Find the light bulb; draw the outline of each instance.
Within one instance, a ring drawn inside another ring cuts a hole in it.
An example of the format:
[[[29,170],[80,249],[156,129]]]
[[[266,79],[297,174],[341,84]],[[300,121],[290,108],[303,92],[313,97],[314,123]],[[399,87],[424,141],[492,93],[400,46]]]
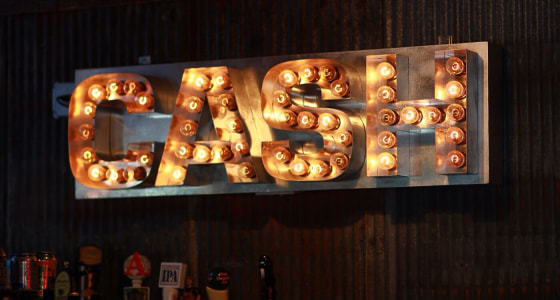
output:
[[[396,93],[394,89],[389,86],[382,86],[378,88],[377,92],[377,96],[380,101],[387,103],[393,102],[396,98]]]
[[[212,158],[211,155],[211,150],[207,147],[203,145],[196,145],[193,151],[193,159],[200,162],[207,162]]]
[[[292,158],[292,154],[287,148],[283,147],[277,147],[272,150],[272,154],[275,159],[280,162],[285,163],[291,160]]]
[[[337,132],[334,135],[335,142],[344,146],[349,146],[351,145],[353,141],[353,137],[351,133],[345,130]]]
[[[460,144],[464,142],[465,140],[465,134],[463,130],[457,127],[451,127],[446,130],[446,139],[450,142],[454,144]]]
[[[185,107],[187,111],[193,113],[197,113],[201,111],[203,107],[203,102],[200,98],[195,96],[190,96],[192,97],[187,98]]]
[[[446,109],[446,113],[448,117],[449,115],[450,120],[456,121],[460,121],[464,119],[465,117],[465,109],[459,104],[450,104]]]
[[[230,78],[226,73],[220,72],[213,76],[214,84],[223,89],[226,89],[231,88],[232,84]]]
[[[95,117],[96,107],[96,105],[92,102],[88,101],[84,103],[84,108],[83,110],[84,114],[90,117]]]
[[[293,71],[289,70],[284,70],[279,74],[278,79],[279,83],[283,86],[289,88],[294,86],[299,83],[298,77]]]
[[[232,151],[237,154],[241,155],[245,155],[249,154],[250,149],[248,143],[245,141],[237,141],[232,143]]]
[[[460,168],[464,166],[465,162],[465,156],[462,152],[455,150],[453,150],[448,153],[446,157],[446,161],[449,166],[453,168]]]
[[[142,166],[151,166],[153,161],[153,154],[149,152],[139,152],[137,156],[137,163]]]
[[[106,179],[106,176],[107,168],[98,164],[94,164],[89,167],[88,170],[87,174],[89,179],[96,182],[99,182]]]
[[[458,75],[462,74],[465,70],[465,64],[463,60],[461,58],[457,57],[452,57],[446,60],[446,69],[449,74],[454,75]]]
[[[123,171],[123,176],[126,181],[141,180],[145,179],[147,175],[147,174],[146,170],[142,167],[126,166]]]
[[[328,64],[326,65],[322,65],[319,69],[320,78],[322,79],[330,82],[336,79],[338,75],[338,72],[334,66]]]
[[[279,105],[283,107],[286,107],[290,105],[291,103],[290,97],[289,96],[286,92],[282,91],[275,91],[273,95],[273,100]]]
[[[404,107],[401,111],[400,116],[403,122],[407,124],[415,124],[419,122],[421,120],[422,116],[420,112],[414,107],[410,106],[406,106],[408,107]]]
[[[318,128],[322,130],[332,130],[336,129],[340,125],[340,121],[339,118],[334,115],[330,113],[320,113],[318,117]]]
[[[181,134],[185,136],[193,136],[196,134],[198,125],[195,121],[188,119],[181,124],[179,129],[180,129]]]
[[[88,88],[88,97],[92,100],[97,101],[101,100],[106,99],[106,93],[107,93],[105,88],[99,84],[94,84]]]
[[[378,134],[378,144],[383,148],[391,148],[395,146],[397,141],[396,137],[392,132],[388,131],[383,131]]]
[[[231,151],[228,146],[222,145],[214,145],[211,150],[211,154],[212,160],[221,161],[226,161],[230,159],[233,156]]]
[[[424,113],[426,121],[429,124],[435,124],[441,122],[443,119],[443,114],[440,109],[436,107],[430,106],[425,109],[425,113]]]
[[[123,175],[123,170],[121,169],[112,168],[108,168],[106,172],[106,176],[107,180],[108,180],[115,183],[121,183],[126,181],[125,177]]]
[[[192,145],[188,144],[181,144],[176,148],[175,153],[174,151],[176,157],[180,159],[185,159],[192,158],[193,156],[193,152],[194,148]]]
[[[299,70],[299,74],[302,79],[307,82],[313,82],[317,80],[318,78],[318,74],[317,70],[314,66],[308,65],[303,65]]]
[[[92,125],[88,124],[83,124],[79,126],[78,131],[79,135],[82,140],[90,140],[94,138],[94,128]]]
[[[396,167],[396,160],[395,156],[390,153],[386,152],[382,152],[384,153],[379,154],[377,158],[378,160],[378,167],[384,170],[390,170]]]
[[[90,163],[97,161],[97,158],[94,150],[93,149],[88,147],[89,148],[84,148],[81,153],[81,157],[85,162]]]
[[[218,97],[218,101],[220,105],[226,108],[231,111],[235,110],[237,108],[236,101],[233,95],[229,94],[222,94]]]
[[[330,156],[330,161],[329,159],[330,165],[339,169],[344,169],[348,166],[349,162],[349,161],[348,157],[345,154],[341,153],[335,153]]]
[[[312,161],[309,166],[309,172],[312,174],[316,176],[324,177],[330,174],[332,169],[330,165],[323,161]]]
[[[453,81],[449,81],[446,85],[446,91],[449,97],[457,99],[457,98],[461,98],[465,96],[466,90],[463,84],[458,81],[451,80]]]
[[[347,83],[345,81],[341,80],[336,80],[332,82],[330,86],[331,91],[335,96],[344,97],[348,96],[349,92],[349,87]]]
[[[186,176],[186,170],[184,167],[180,166],[175,166],[171,171],[171,180],[175,182],[176,183],[182,183],[184,180]]]
[[[135,102],[140,106],[149,109],[153,108],[154,104],[154,99],[152,95],[147,92],[139,92],[135,98]]]
[[[227,129],[232,132],[239,133],[243,131],[243,127],[242,122],[238,117],[232,117],[227,120]]]
[[[317,124],[317,117],[312,113],[308,111],[303,111],[298,114],[297,119],[297,124],[301,127],[305,129],[309,129],[315,127]]]
[[[289,168],[289,172],[294,175],[299,176],[307,175],[309,172],[309,166],[307,162],[305,160],[301,159],[295,159],[290,163]]]
[[[376,69],[381,78],[386,80],[390,80],[396,77],[396,70],[394,66],[391,63],[387,62],[381,62],[377,67]]]
[[[380,124],[384,126],[388,126],[392,125],[396,123],[398,119],[397,115],[393,110],[384,108],[386,109],[381,109],[378,114],[378,120]]]
[[[249,162],[243,162],[239,164],[238,175],[243,178],[252,178],[256,176],[256,175],[253,164]]]
[[[210,89],[212,85],[210,80],[206,75],[202,74],[199,74],[195,75],[194,83],[195,87],[199,89],[200,90],[206,90]]]
[[[289,126],[295,126],[297,123],[297,116],[293,111],[289,110],[285,110],[280,114],[279,115],[279,121]]]
[[[123,91],[127,94],[136,94],[145,90],[144,85],[141,83],[133,79],[130,79],[125,81],[123,87]]]
[[[116,95],[122,95],[123,93],[123,83],[121,80],[117,79],[110,79],[107,84],[106,87],[106,89],[109,94]]]

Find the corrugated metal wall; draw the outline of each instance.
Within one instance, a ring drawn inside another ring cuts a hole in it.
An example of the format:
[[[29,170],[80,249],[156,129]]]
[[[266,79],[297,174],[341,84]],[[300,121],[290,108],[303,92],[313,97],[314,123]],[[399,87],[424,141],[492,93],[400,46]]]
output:
[[[184,261],[200,287],[206,286],[208,269],[217,264],[232,271],[231,299],[258,299],[257,258],[266,253],[274,259],[279,299],[396,299],[415,298],[438,299],[560,298],[560,280],[560,125],[560,2],[553,0],[439,1],[435,0],[333,1],[308,0],[246,1],[159,1],[117,5],[58,1],[1,5],[0,18],[0,139],[3,145],[0,149],[0,244],[9,254],[45,249],[55,250],[60,260],[76,261],[78,246],[93,243],[104,249],[102,291],[111,299],[122,297],[122,287],[131,284],[122,273],[122,261],[136,250],[151,258],[156,275],[162,261]],[[130,199],[75,200],[72,175],[67,160],[66,119],[53,119],[51,111],[51,89],[54,82],[73,81],[74,69],[136,64],[139,56],[150,55],[153,63],[204,60],[434,44],[450,34],[455,42],[489,41],[503,47],[504,75],[503,100],[504,105],[503,156],[490,158],[503,161],[504,183],[498,185],[315,192],[277,196],[236,195]],[[159,297],[156,276],[151,278],[152,298]],[[36,12],[37,6],[48,11]]]

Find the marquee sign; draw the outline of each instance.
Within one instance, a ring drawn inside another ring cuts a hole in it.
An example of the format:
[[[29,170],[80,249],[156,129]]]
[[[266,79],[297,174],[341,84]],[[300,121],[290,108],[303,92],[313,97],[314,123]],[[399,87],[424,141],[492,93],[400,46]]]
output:
[[[399,48],[217,61],[81,70],[76,72],[77,85],[70,101],[68,120],[69,161],[76,180],[76,197],[83,198],[236,193],[280,193],[309,190],[489,183],[490,179],[490,154],[497,147],[491,146],[489,55],[487,43],[469,43],[406,48]]]

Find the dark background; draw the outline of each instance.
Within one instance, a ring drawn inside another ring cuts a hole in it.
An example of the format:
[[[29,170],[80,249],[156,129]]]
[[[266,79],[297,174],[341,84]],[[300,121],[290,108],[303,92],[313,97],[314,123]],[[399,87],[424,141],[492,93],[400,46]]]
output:
[[[480,299],[560,298],[560,289],[560,134],[560,1],[554,0],[438,1],[434,0],[334,1],[306,0],[263,1],[98,1],[1,1],[0,6],[0,231],[0,245],[10,255],[27,251],[54,250],[58,258],[76,263],[78,246],[94,243],[104,250],[101,289],[108,299],[118,299],[130,281],[122,275],[124,259],[136,250],[152,259],[152,299],[158,299],[157,277],[160,261],[185,261],[197,286],[206,287],[209,268],[223,266],[232,272],[231,299],[257,299],[259,291],[258,257],[264,253],[273,257],[279,299]],[[136,65],[139,56],[150,55],[152,64],[437,44],[452,34],[454,42],[488,41],[502,49],[503,69],[502,99],[489,99],[503,103],[503,155],[489,158],[503,161],[503,182],[489,185],[313,192],[271,196],[237,195],[191,196],[156,198],[75,200],[74,184],[67,157],[67,120],[52,118],[51,93],[54,82],[74,81],[74,69]]]

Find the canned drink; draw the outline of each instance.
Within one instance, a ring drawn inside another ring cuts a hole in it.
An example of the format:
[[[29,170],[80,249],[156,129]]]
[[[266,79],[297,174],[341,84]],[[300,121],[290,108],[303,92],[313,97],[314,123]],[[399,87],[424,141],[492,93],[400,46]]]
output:
[[[15,290],[27,290],[36,291],[38,288],[38,275],[37,260],[35,255],[31,253],[23,253],[23,254],[12,256],[10,263],[10,278],[12,286]]]
[[[39,296],[43,295],[46,292],[54,291],[54,287],[56,279],[57,260],[55,256],[54,252],[46,251],[41,251],[36,254],[38,270]]]

